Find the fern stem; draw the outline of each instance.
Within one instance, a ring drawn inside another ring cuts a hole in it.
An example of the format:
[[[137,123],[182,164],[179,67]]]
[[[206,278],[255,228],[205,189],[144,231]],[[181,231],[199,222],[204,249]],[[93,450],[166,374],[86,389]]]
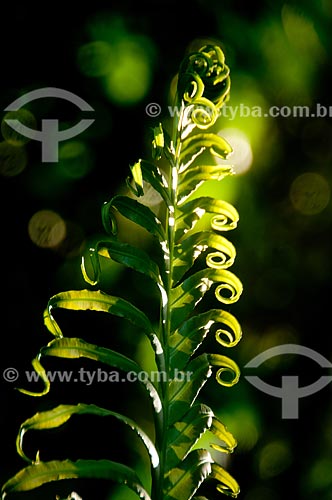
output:
[[[167,442],[169,419],[169,383],[173,374],[170,373],[169,352],[169,339],[171,332],[171,306],[170,301],[173,278],[173,265],[175,238],[175,208],[177,205],[177,191],[179,164],[179,160],[181,145],[181,134],[184,106],[182,101],[180,113],[173,122],[172,144],[173,154],[170,158],[169,187],[169,193],[170,203],[167,208],[166,219],[165,223],[167,238],[166,246],[167,250],[165,257],[165,274],[166,278],[165,289],[165,300],[162,307],[161,320],[162,341],[164,352],[164,359],[166,374],[166,380],[162,382],[163,421],[160,448],[160,474],[157,488],[153,488],[152,494],[156,492],[156,499],[162,500],[163,496],[163,488],[166,462]]]

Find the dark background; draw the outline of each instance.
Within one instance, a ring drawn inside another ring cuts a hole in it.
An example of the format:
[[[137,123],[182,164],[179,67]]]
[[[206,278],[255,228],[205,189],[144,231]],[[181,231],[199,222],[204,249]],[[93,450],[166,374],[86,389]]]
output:
[[[150,157],[149,130],[159,122],[144,112],[148,102],[160,103],[165,120],[170,83],[189,44],[198,37],[220,40],[232,75],[231,104],[278,106],[331,104],[331,43],[332,3],[328,0],[283,3],[276,1],[250,3],[237,1],[137,2],[122,1],[76,6],[49,6],[8,5],[1,11],[1,110],[27,91],[48,86],[66,89],[85,99],[95,110],[95,124],[80,137],[89,153],[81,161],[89,163],[85,175],[64,175],[57,164],[41,164],[41,146],[36,140],[26,144],[27,166],[16,176],[8,169],[8,158],[0,152],[1,172],[0,187],[2,243],[1,250],[2,299],[1,316],[2,335],[1,366],[19,369],[21,386],[28,384],[22,376],[40,347],[50,340],[41,316],[49,298],[60,291],[87,287],[80,275],[80,256],[90,239],[103,232],[100,213],[102,203],[123,188],[131,164],[141,157]],[[303,195],[302,211],[291,202],[290,193],[293,181],[306,171],[320,175],[331,190],[332,133],[331,118],[239,118],[229,125],[245,132],[250,139],[254,158],[250,170],[225,184],[225,194],[240,212],[240,226],[229,236],[239,252],[234,270],[245,286],[240,302],[232,309],[243,326],[244,335],[241,343],[227,354],[238,362],[245,376],[244,365],[257,354],[274,345],[294,343],[310,347],[331,360],[330,318],[331,300],[331,201],[318,209],[323,196],[319,186],[306,186]],[[282,420],[280,400],[258,392],[243,379],[231,390],[220,388],[211,378],[201,397],[212,406],[240,442],[227,467],[241,484],[241,500],[276,500],[283,498],[326,500],[332,498],[331,386],[299,402],[299,420]],[[15,452],[15,437],[21,422],[40,410],[65,402],[94,402],[131,415],[150,428],[144,397],[136,387],[71,384],[56,384],[46,398],[30,398],[15,391],[12,384],[1,380],[1,483],[25,465]],[[111,47],[127,37],[145,37],[151,77],[144,96],[133,103],[120,102],[105,93],[101,77],[88,76],[78,57],[81,47],[92,42],[97,31],[90,28],[98,25],[101,35],[117,26],[115,19],[120,19],[123,32],[107,40]],[[131,438],[116,424],[81,417],[62,430],[26,437],[33,455],[40,446],[42,459],[105,457],[133,464],[138,462],[139,444],[130,452]],[[101,315],[59,315],[66,333],[137,356],[145,350],[130,328]],[[29,237],[28,224],[34,213],[44,209],[56,211],[71,227],[66,243],[55,249],[38,247]],[[144,310],[150,311],[153,290],[129,274],[112,268],[102,285],[107,292],[137,300]],[[280,386],[282,374],[300,375],[300,385],[308,385],[327,372],[303,357],[288,357],[268,365],[265,380]],[[83,482],[49,487],[21,496],[27,498],[54,498],[56,493],[65,498],[74,488],[85,500],[92,498],[131,498],[125,490],[118,494],[105,483]],[[81,116],[69,103],[52,100],[31,108],[39,120],[49,116],[74,125]],[[78,369],[83,363],[49,363],[49,369]],[[80,156],[61,161],[60,168],[78,168]],[[207,348],[218,351],[212,338]],[[142,235],[131,236],[142,242]]]

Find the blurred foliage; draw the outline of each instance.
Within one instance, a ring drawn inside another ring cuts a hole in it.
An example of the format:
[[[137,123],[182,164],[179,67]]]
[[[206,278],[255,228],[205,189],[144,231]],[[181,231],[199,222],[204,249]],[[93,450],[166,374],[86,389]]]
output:
[[[59,166],[41,164],[40,143],[33,141],[22,145],[1,141],[0,146],[0,176],[3,241],[1,257],[6,295],[1,324],[8,346],[2,357],[2,366],[29,367],[26,363],[28,342],[23,334],[27,329],[34,332],[36,344],[28,347],[31,356],[40,344],[40,336],[44,334],[41,315],[49,296],[69,287],[82,288],[78,254],[84,247],[85,237],[100,233],[100,207],[110,194],[123,190],[127,168],[149,143],[149,131],[159,120],[146,115],[145,108],[149,102],[159,103],[166,119],[170,84],[185,50],[194,39],[207,37],[220,41],[231,69],[232,89],[229,106],[260,106],[266,113],[271,106],[307,105],[314,111],[317,103],[330,109],[332,0],[272,1],[249,3],[239,0],[193,0],[182,5],[172,0],[159,2],[123,0],[106,4],[81,5],[72,11],[32,5],[6,6],[2,15],[9,21],[1,32],[2,48],[1,110],[27,90],[47,86],[57,86],[71,91],[83,98],[95,109],[95,124],[75,140],[75,144],[63,143]],[[250,166],[237,176],[222,182],[220,196],[234,203],[240,214],[240,226],[231,238],[238,251],[235,271],[244,283],[244,295],[235,308],[243,327],[244,338],[235,350],[236,361],[242,366],[264,349],[284,343],[299,343],[315,350],[332,360],[332,346],[328,330],[331,289],[331,237],[332,129],[330,116],[291,117],[243,116],[221,116],[218,125],[220,131],[231,129],[235,142],[244,137],[252,156]],[[230,465],[236,471],[244,500],[279,500],[283,497],[328,500],[332,494],[331,387],[300,401],[299,421],[281,420],[281,401],[258,392],[242,378],[238,386],[221,396],[218,388],[211,383],[204,394],[240,442]],[[42,210],[51,210],[77,228],[79,236],[69,248],[80,248],[79,252],[37,247],[29,238],[28,225],[33,215]],[[314,382],[323,373],[308,359],[275,360],[268,378],[278,386],[284,374],[300,374],[300,385]],[[77,123],[77,110],[50,99],[31,103],[29,109],[38,125],[44,117],[58,117],[63,127]],[[7,477],[16,466],[13,439],[23,415],[14,417],[10,411],[2,413],[2,437],[7,453],[0,476]],[[114,274],[105,280],[105,289],[125,283],[129,294],[137,294],[137,284],[132,280],[124,281],[115,265]],[[4,404],[21,406],[22,396],[13,392],[11,384],[3,382]],[[145,349],[125,330],[122,339],[141,355]],[[151,289],[140,289],[140,301],[147,303],[151,300]],[[131,229],[127,238],[138,238],[144,247],[150,243]],[[112,397],[122,399],[121,388],[112,388]],[[211,194],[215,195],[219,186],[211,182]],[[139,418],[145,419],[143,407]]]

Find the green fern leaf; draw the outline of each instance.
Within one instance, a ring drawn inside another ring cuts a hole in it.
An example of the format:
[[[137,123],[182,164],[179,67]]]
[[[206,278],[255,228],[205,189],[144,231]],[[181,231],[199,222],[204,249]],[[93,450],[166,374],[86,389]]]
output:
[[[223,328],[218,328],[215,333],[215,337],[218,342],[225,347],[233,347],[241,340],[242,334],[241,326],[233,315],[229,312],[218,309],[211,309],[210,311],[193,316],[186,321],[170,336],[169,343],[169,360],[172,371],[177,367],[181,371],[195,352],[214,325],[223,325]]]
[[[220,283],[215,290],[215,295],[218,301],[227,304],[233,304],[238,300],[242,292],[242,285],[239,279],[231,272],[227,270],[222,270],[207,268],[196,273],[189,277],[182,283],[171,290],[170,296],[172,309],[171,314],[171,323],[173,332],[182,323],[197,304],[204,296],[207,291],[216,283]]]
[[[140,159],[131,168],[132,178],[127,180],[128,187],[137,198],[143,197],[147,185],[157,193],[163,205],[162,218],[157,217],[149,207],[131,197],[116,195],[102,206],[102,222],[109,236],[91,243],[87,256],[83,256],[81,268],[84,279],[90,286],[97,286],[101,276],[100,257],[107,257],[152,280],[160,303],[159,325],[153,327],[149,315],[123,298],[107,294],[99,290],[64,291],[51,298],[44,313],[45,327],[56,338],[42,348],[32,363],[45,388],[37,393],[24,389],[19,391],[35,396],[47,395],[51,385],[41,360],[47,356],[66,359],[85,358],[117,369],[125,374],[131,372],[148,392],[154,413],[155,436],[153,441],[137,423],[123,415],[91,404],[60,405],[50,410],[38,413],[22,423],[17,438],[17,451],[22,458],[31,462],[23,450],[23,437],[28,430],[44,430],[61,426],[74,415],[91,414],[110,417],[130,427],[142,440],[150,457],[152,473],[151,492],[147,492],[134,471],[122,464],[106,460],[96,461],[89,460],[41,462],[38,453],[35,462],[19,472],[3,486],[3,499],[9,493],[30,490],[50,481],[76,477],[106,478],[128,486],[141,498],[147,500],[208,500],[199,493],[204,480],[214,481],[219,492],[235,498],[239,492],[239,485],[211,456],[207,449],[199,449],[199,440],[205,432],[214,434],[213,450],[230,454],[236,446],[236,440],[209,408],[198,401],[199,393],[214,371],[217,382],[224,387],[230,387],[238,381],[240,373],[238,366],[231,358],[217,352],[196,354],[197,349],[204,346],[204,339],[213,332],[218,347],[229,348],[238,344],[242,334],[240,324],[230,312],[215,307],[196,314],[196,305],[212,292],[218,304],[228,306],[234,304],[242,293],[242,283],[230,269],[237,254],[234,245],[220,233],[234,229],[240,219],[236,209],[225,201],[206,196],[194,197],[197,188],[210,180],[220,180],[233,173],[231,165],[201,165],[203,152],[226,160],[233,148],[220,136],[206,131],[218,120],[220,107],[229,99],[230,84],[229,69],[220,48],[208,45],[184,58],[179,70],[176,103],[179,113],[175,118],[170,133],[160,124],[152,129],[152,158],[163,166]],[[163,376],[156,386],[148,376],[140,377],[141,368],[139,363],[114,350],[86,342],[82,339],[65,337],[53,314],[56,308],[77,311],[91,311],[107,313],[129,321],[149,338],[157,366]],[[117,234],[118,213],[154,236],[158,262],[146,251],[120,241]],[[195,232],[196,223],[208,213],[211,228]]]
[[[178,191],[179,199],[183,201],[190,196],[206,181],[216,180],[219,181],[225,177],[233,174],[232,165],[218,165],[199,165],[187,168],[180,177],[178,187]]]
[[[49,482],[59,480],[76,478],[107,479],[125,485],[137,493],[142,500],[152,500],[141,483],[134,470],[122,464],[106,460],[80,460],[73,462],[69,460],[61,461],[40,462],[36,464],[30,465],[20,471],[12,478],[3,485],[2,492],[2,499],[4,500],[9,494],[31,490]]]
[[[116,234],[116,223],[114,215],[112,213],[112,209],[116,209],[119,213],[145,229],[150,233],[155,236],[161,241],[165,240],[166,235],[161,223],[159,220],[149,208],[134,200],[125,196],[120,196],[118,195],[109,202],[104,205],[102,214],[105,228],[112,234]]]
[[[165,500],[179,500],[186,499],[190,500],[204,480],[211,474],[211,465],[213,461],[208,451],[204,450],[195,450],[187,456],[185,460],[181,462],[175,467],[165,474]]]
[[[232,150],[231,146],[227,142],[226,140],[221,137],[214,134],[208,133],[202,134],[196,134],[188,138],[182,143],[181,152],[179,156],[180,161],[182,165],[179,172],[185,170],[186,166],[185,159],[189,158],[196,157],[207,149],[211,154],[219,157],[223,159],[227,159]]]
[[[34,463],[38,461],[30,460],[23,451],[23,440],[24,436],[28,430],[37,430],[52,429],[60,426],[64,424],[74,415],[82,415],[87,414],[99,416],[111,416],[124,423],[137,433],[150,455],[152,465],[155,469],[159,464],[159,457],[155,447],[152,441],[142,429],[131,419],[120,414],[95,405],[78,404],[76,405],[60,405],[50,410],[38,413],[21,424],[17,439],[17,450],[20,456],[30,463]]]
[[[210,267],[221,269],[226,269],[234,263],[236,252],[235,247],[227,239],[220,235],[209,231],[202,231],[191,234],[183,239],[180,244],[176,245],[174,248],[174,258],[173,285],[177,284],[186,272],[191,268],[198,257],[208,248],[215,251],[211,252],[210,250],[206,258],[206,264]]]
[[[145,333],[150,334],[154,331],[147,316],[139,309],[129,302],[119,297],[111,296],[101,291],[81,290],[72,290],[74,291],[63,292],[54,296],[49,300],[48,305],[44,313],[44,322],[50,333],[57,337],[63,336],[60,328],[53,316],[53,309],[59,308],[73,310],[82,310],[80,311],[90,310],[109,313],[116,316],[122,317],[130,321],[136,326],[142,329]]]
[[[86,272],[84,258],[82,262],[82,272],[87,282],[93,285],[97,285],[100,274],[99,255],[101,251],[107,252],[110,258],[119,263],[145,275],[153,280],[157,284],[161,284],[160,272],[158,266],[144,250],[132,246],[126,243],[119,242],[118,240],[113,238],[106,241],[99,241],[95,246],[90,248],[90,257],[95,275],[93,280],[90,280]]]
[[[228,231],[236,228],[239,218],[239,216],[235,208],[231,205],[223,200],[219,200],[209,197],[200,197],[186,202],[186,203],[178,208],[178,215],[175,226],[176,230],[175,238],[177,243],[188,230],[193,229],[198,220],[200,220],[205,213],[210,213],[214,215],[211,221],[211,228],[218,231]]]
[[[133,174],[133,179],[127,179],[127,184],[136,196],[142,196],[144,192],[143,185],[144,181],[151,185],[154,190],[161,196],[168,207],[171,201],[169,197],[168,189],[168,185],[167,181],[157,166],[145,160],[140,159],[133,167],[131,167]],[[135,186],[133,188],[132,182]]]
[[[37,359],[39,363],[39,374],[44,381],[48,379],[45,371],[40,363],[41,358],[47,356],[57,357],[67,359],[77,359],[82,357],[99,362],[126,372],[130,372],[135,375],[135,379],[144,385],[152,400],[155,411],[158,413],[162,410],[162,404],[157,390],[148,377],[140,377],[141,367],[134,361],[124,355],[109,349],[88,343],[79,338],[66,338],[65,337],[55,339],[46,346],[41,349]],[[35,396],[44,395],[44,390],[42,394],[28,391],[24,389],[18,389],[23,393]]]

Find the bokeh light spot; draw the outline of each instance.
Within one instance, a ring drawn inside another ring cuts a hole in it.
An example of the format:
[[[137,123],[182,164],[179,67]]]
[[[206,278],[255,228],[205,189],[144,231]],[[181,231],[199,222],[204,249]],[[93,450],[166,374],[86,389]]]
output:
[[[238,444],[237,449],[240,451],[247,451],[252,449],[256,444],[259,438],[260,432],[261,432],[258,412],[246,403],[241,403],[241,406],[223,412],[223,417],[222,419],[224,423],[236,438]]]
[[[1,124],[1,132],[3,137],[5,141],[15,146],[22,146],[30,141],[30,139],[12,128],[6,121],[7,119],[13,120],[17,120],[23,125],[34,130],[38,129],[36,119],[33,114],[29,111],[25,109],[20,109],[16,111],[9,111],[4,117]]]
[[[66,226],[65,222],[60,215],[53,211],[49,210],[42,210],[35,213],[31,218],[28,225],[28,232],[31,239],[36,245],[42,248],[54,248],[61,244],[61,242],[66,238]]]
[[[217,162],[222,164],[223,163],[227,164],[231,163],[233,165],[233,169],[236,174],[242,174],[249,170],[252,164],[253,160],[253,155],[251,146],[248,138],[245,133],[235,128],[228,128],[220,131],[218,134],[225,139],[232,146],[233,152],[230,156],[228,160],[224,160],[217,158]]]
[[[103,76],[107,74],[109,70],[109,66],[111,62],[111,46],[107,42],[101,41],[94,41],[84,45],[79,49],[78,54],[78,65],[82,73],[87,76],[92,77],[99,77]]]
[[[292,205],[297,211],[305,215],[313,215],[322,212],[328,204],[330,200],[330,188],[328,183],[322,175],[311,172],[302,174],[295,178],[291,185],[289,194]]]
[[[282,24],[288,40],[299,52],[318,59],[324,56],[324,50],[322,46],[312,20],[304,16],[302,12],[293,7],[288,4],[284,4],[281,11]]]
[[[109,68],[109,72],[104,81],[105,91],[109,98],[113,101],[119,104],[126,105],[134,104],[142,100],[148,91],[150,85],[151,79],[150,62],[143,48],[138,44],[133,41],[123,42],[116,47],[117,51],[117,62]]]
[[[69,141],[68,142],[62,143],[59,148],[59,167],[64,174],[68,177],[77,179],[85,176],[90,170],[92,166],[92,156],[90,150],[83,141]]]
[[[21,147],[15,146],[7,142],[0,142],[0,174],[7,177],[11,177],[15,176],[19,174],[26,168],[28,160],[25,148]]]
[[[311,94],[313,77],[315,72],[317,61],[311,54],[304,51],[300,51],[290,44],[283,27],[279,21],[273,18],[270,20],[266,20],[262,26],[260,40],[261,46],[260,48],[264,58],[266,58],[265,64],[267,77],[265,84],[274,100],[274,104],[278,104],[282,105],[286,104],[299,105],[311,104],[312,100]]]
[[[318,460],[313,466],[310,472],[307,480],[310,488],[316,489],[320,489],[332,486],[332,478],[331,474],[332,466],[332,459],[324,458],[325,459]]]
[[[293,460],[291,451],[287,443],[281,440],[276,440],[268,444],[260,451],[259,458],[259,474],[262,479],[267,479],[278,475],[288,468],[291,464]]]
[[[78,51],[77,58],[78,65],[82,73],[87,76],[100,78],[100,83],[106,97],[115,104],[122,106],[134,105],[143,99],[151,88],[152,72],[156,55],[156,48],[151,39],[144,35],[132,32],[132,26],[128,26],[125,18],[120,15],[114,15],[107,12],[99,12],[87,26],[87,30],[93,41],[81,46]]]

